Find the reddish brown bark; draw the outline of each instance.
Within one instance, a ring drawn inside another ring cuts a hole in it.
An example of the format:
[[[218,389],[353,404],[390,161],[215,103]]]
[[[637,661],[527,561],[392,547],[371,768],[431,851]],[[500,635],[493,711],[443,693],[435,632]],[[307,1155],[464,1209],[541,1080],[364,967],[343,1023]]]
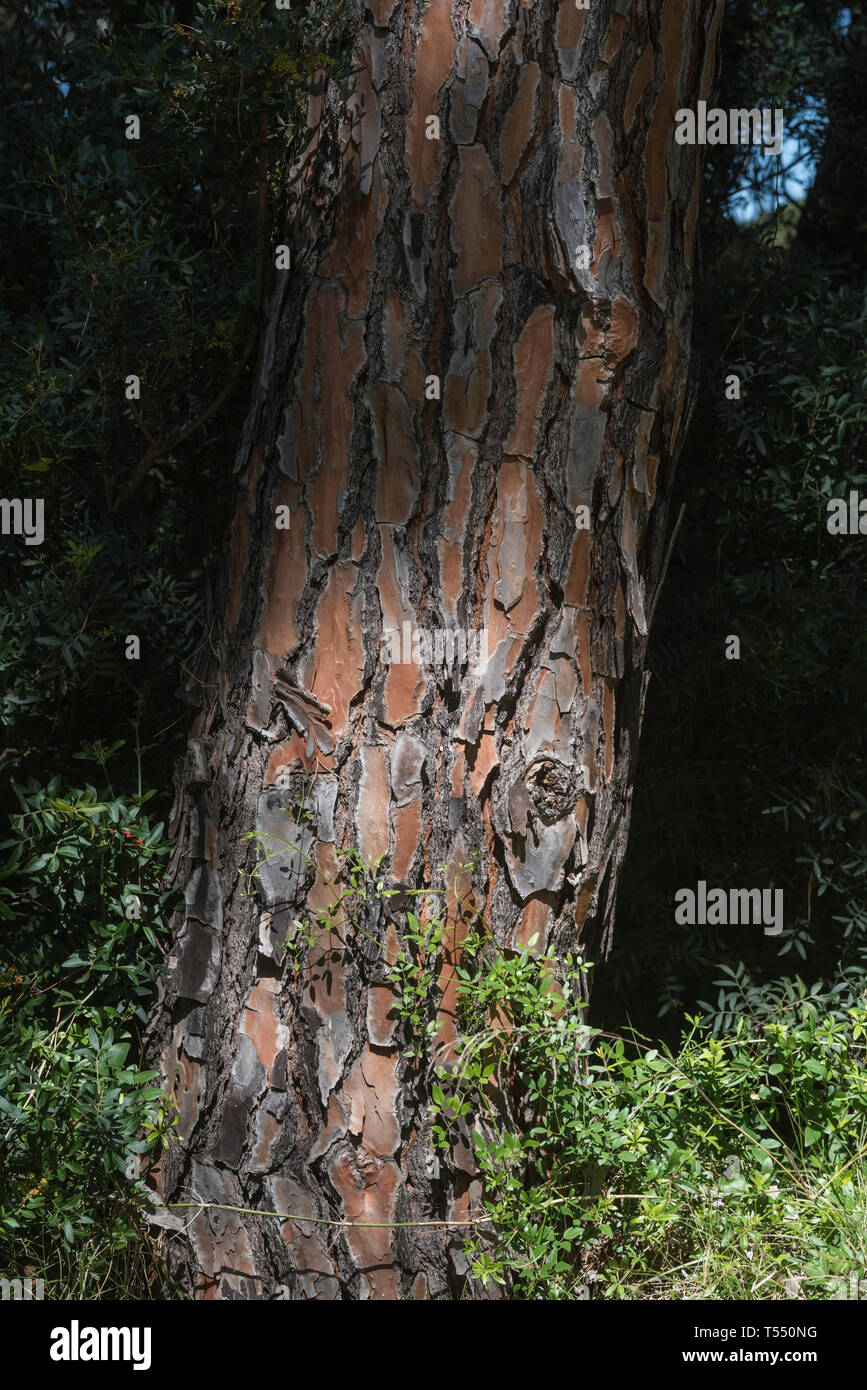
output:
[[[699,193],[699,151],[673,143],[674,111],[710,94],[718,0],[595,0],[585,12],[569,0],[432,0],[429,5],[372,0],[357,36],[360,75],[348,105],[332,90],[310,110],[317,142],[293,184],[293,271],[277,278],[257,391],[243,441],[225,628],[211,694],[193,732],[179,803],[187,901],[158,1022],[167,1087],[178,1101],[181,1139],[162,1165],[162,1196],[359,1222],[456,1221],[478,1206],[479,1192],[468,1153],[454,1154],[437,1181],[425,1176],[429,1132],[424,1075],[404,1060],[383,956],[369,947],[317,941],[296,975],[279,947],[293,918],[306,918],[328,895],[296,855],[262,872],[257,903],[243,897],[238,871],[256,862],[245,832],[283,833],[300,774],[313,775],[312,826],[295,831],[327,876],[337,876],[339,846],[379,856],[396,885],[425,887],[437,865],[479,860],[465,887],[503,950],[538,941],[595,955],[609,944],[642,712],[647,631],[664,561],[667,489],[689,409],[691,269]],[[465,1274],[459,1230],[354,1226],[342,1229],[214,1211],[197,1215],[177,1255],[189,1290],[206,1297],[437,1298],[457,1296]],[[415,629],[488,630],[488,668],[388,664],[382,639],[407,622]],[[398,947],[402,917],[397,907],[367,921],[371,935]],[[440,1041],[455,1030],[453,987],[440,1006]],[[428,116],[440,117],[441,139],[425,138]],[[288,506],[289,528],[275,528],[275,507]],[[441,400],[425,394],[428,377],[440,378]],[[590,530],[575,528],[579,507],[589,508]]]

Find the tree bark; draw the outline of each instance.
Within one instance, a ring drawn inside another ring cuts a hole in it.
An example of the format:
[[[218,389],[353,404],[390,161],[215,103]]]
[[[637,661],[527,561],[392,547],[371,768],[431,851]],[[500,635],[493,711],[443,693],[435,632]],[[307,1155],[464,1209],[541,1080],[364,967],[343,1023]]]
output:
[[[263,865],[252,898],[242,888],[261,851],[245,834],[288,835],[335,881],[347,846],[375,858],[395,888],[426,888],[441,864],[454,876],[477,853],[460,886],[502,951],[536,943],[595,957],[609,948],[643,707],[648,629],[665,562],[667,494],[689,411],[691,272],[700,190],[700,150],[673,143],[674,111],[709,95],[720,10],[717,0],[593,0],[588,10],[548,0],[373,0],[358,16],[358,75],[348,101],[330,86],[310,108],[313,145],[292,175],[292,272],[277,272],[256,391],[242,443],[224,626],[180,781],[176,821],[186,899],[154,1028],[167,1088],[178,1104],[178,1136],[159,1168],[161,1196],[352,1223],[342,1227],[216,1210],[198,1212],[173,1257],[188,1294],[214,1298],[455,1298],[467,1289],[460,1228],[387,1224],[467,1220],[481,1198],[469,1151],[453,1153],[437,1179],[426,1176],[429,1126],[426,1071],[407,1059],[385,967],[400,944],[407,900],[399,896],[366,911],[364,931],[314,941],[297,971],[282,950],[293,919],[309,920],[331,891],[296,850]],[[435,653],[427,665],[397,660],[406,623],[414,631],[487,632],[488,665]],[[456,1027],[453,984],[439,1002],[437,1043],[447,1048]],[[455,908],[448,965],[459,959],[461,913]]]

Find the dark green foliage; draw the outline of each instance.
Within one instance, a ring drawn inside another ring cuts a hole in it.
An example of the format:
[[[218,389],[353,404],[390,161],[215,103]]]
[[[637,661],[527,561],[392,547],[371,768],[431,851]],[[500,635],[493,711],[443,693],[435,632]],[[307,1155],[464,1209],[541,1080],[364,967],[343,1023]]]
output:
[[[867,979],[867,799],[864,791],[867,636],[864,614],[865,537],[828,534],[826,502],[855,488],[867,497],[867,301],[854,228],[851,255],[829,234],[826,248],[814,244],[815,224],[835,212],[824,195],[809,192],[810,238],[801,239],[802,209],[793,203],[743,226],[720,214],[742,152],[716,150],[708,177],[704,240],[705,275],[697,311],[703,369],[695,423],[678,482],[686,513],[660,607],[651,652],[652,679],[639,768],[630,852],[621,885],[614,955],[597,979],[594,1008],[611,1022],[628,1015],[645,1030],[667,1027],[673,1040],[682,1011],[702,1000],[720,1028],[738,1002],[718,979],[723,965],[745,980],[784,981],[800,970],[820,994],[832,989],[857,999]],[[840,16],[836,7],[796,6],[806,24],[789,31],[785,14],[759,6],[752,20],[736,4],[728,41],[753,61],[724,83],[718,104],[763,104],[780,81],[794,112],[840,106],[839,72],[852,60],[848,41],[827,45]],[[781,938],[765,938],[760,928],[677,927],[674,922],[674,892],[702,880],[722,887],[783,887],[787,930]],[[741,661],[723,658],[728,634],[741,637]],[[852,44],[863,41],[863,13],[855,8],[849,32]],[[741,377],[741,400],[724,398],[729,373]],[[813,151],[827,172],[831,132]],[[860,110],[858,89],[849,86],[850,108]]]
[[[293,239],[282,209],[283,170],[305,145],[297,123],[317,74],[348,71],[339,0],[280,12],[265,0],[95,4],[89,0],[28,0],[0,8],[0,58],[4,91],[0,152],[0,490],[5,498],[43,498],[46,540],[36,547],[13,535],[0,539],[0,731],[0,837],[4,862],[0,869],[0,1148],[0,1273],[12,1276],[32,1267],[58,1297],[146,1297],[157,1284],[140,1195],[125,1176],[130,1159],[171,1124],[138,1066],[143,1019],[152,1000],[167,909],[163,829],[171,793],[171,773],[197,694],[197,651],[210,640],[232,490],[232,463],[257,355],[264,302],[274,275],[274,242]],[[141,400],[127,400],[126,376],[141,377]],[[127,660],[126,635],[140,638],[141,660]],[[126,139],[126,115],[140,118],[140,140]],[[81,757],[102,790],[82,783]],[[156,798],[158,825],[142,810]]]
[[[20,809],[11,819],[11,836],[0,847],[0,911],[4,942],[4,968],[0,982],[0,1267],[14,1271],[33,1265],[54,1297],[145,1296],[153,1276],[142,1240],[141,1199],[129,1183],[133,1158],[157,1143],[164,1125],[155,1074],[141,1072],[137,1063],[165,927],[169,896],[164,877],[168,848],[161,823],[152,824],[142,808],[154,793],[126,800],[92,787],[69,788],[56,777],[45,787],[34,782],[13,787]],[[88,750],[105,766],[110,749]]]
[[[828,0],[727,0],[720,51],[720,81],[713,103],[727,109],[774,108],[783,109],[787,147],[782,161],[769,160],[751,146],[709,146],[705,170],[707,196],[704,209],[705,230],[724,237],[730,233],[732,212],[744,208],[747,196],[767,210],[792,196],[795,176],[804,172],[797,159],[802,156],[814,165],[821,156],[827,130],[829,98],[846,63],[847,49],[841,38],[848,7]],[[705,246],[704,270],[716,276],[716,246]]]
[[[222,555],[234,448],[257,350],[264,297],[274,275],[273,243],[281,237],[281,186],[286,159],[304,146],[295,129],[314,74],[340,69],[338,4],[283,12],[264,1],[167,6],[120,2],[105,20],[101,7],[31,0],[13,14],[1,7],[5,104],[0,161],[4,293],[0,313],[0,482],[4,496],[44,498],[46,538],[42,546],[26,547],[20,537],[3,537],[0,570],[9,605],[0,632],[0,657],[8,676],[3,711],[16,757],[31,756],[40,775],[50,776],[56,767],[45,744],[45,719],[64,725],[63,756],[67,760],[81,736],[124,737],[132,690],[147,691],[144,726],[150,736],[173,722],[180,737],[182,709],[173,702],[181,672],[209,623],[210,573]],[[142,639],[142,663],[126,661],[125,634]],[[140,377],[141,400],[126,399],[126,376]],[[127,115],[139,116],[140,140],[126,139]],[[87,721],[95,697],[104,702],[98,729]]]

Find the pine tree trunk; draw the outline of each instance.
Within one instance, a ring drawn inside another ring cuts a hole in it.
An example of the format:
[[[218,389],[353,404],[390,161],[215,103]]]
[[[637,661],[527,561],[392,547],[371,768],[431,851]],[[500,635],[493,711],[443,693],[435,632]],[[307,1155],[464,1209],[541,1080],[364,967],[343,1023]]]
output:
[[[175,1244],[175,1260],[190,1295],[215,1298],[452,1299],[466,1286],[460,1227],[398,1227],[387,1223],[464,1220],[480,1199],[470,1152],[454,1153],[437,1180],[426,1175],[429,1134],[425,1072],[403,1057],[405,1036],[386,971],[389,950],[399,950],[406,898],[393,898],[365,918],[366,934],[315,940],[296,970],[281,943],[326,902],[347,846],[377,858],[394,887],[419,888],[479,856],[462,884],[502,950],[536,941],[596,958],[609,944],[645,695],[644,655],[666,547],[666,498],[689,411],[691,268],[700,190],[700,151],[673,143],[674,111],[710,94],[719,11],[717,0],[569,0],[432,0],[429,5],[373,0],[358,19],[358,75],[349,101],[330,87],[310,111],[316,141],[292,176],[293,199],[291,271],[277,271],[255,399],[243,439],[223,634],[183,771],[177,810],[186,898],[155,1029],[168,1091],[177,1099],[179,1137],[160,1167],[162,1197],[353,1222],[344,1228],[208,1209]],[[289,848],[245,884],[262,853],[250,832],[294,839],[323,871]],[[411,637],[447,629],[456,645],[413,664]],[[438,1043],[447,1046],[456,1025],[451,990],[440,1005]],[[486,667],[472,642],[487,633]]]

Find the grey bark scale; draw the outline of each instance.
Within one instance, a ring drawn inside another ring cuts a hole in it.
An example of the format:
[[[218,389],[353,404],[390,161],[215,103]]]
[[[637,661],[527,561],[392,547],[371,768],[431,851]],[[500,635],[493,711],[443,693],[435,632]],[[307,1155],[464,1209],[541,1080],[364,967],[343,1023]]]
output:
[[[699,191],[698,151],[673,144],[674,109],[708,96],[720,8],[715,0],[596,0],[587,12],[566,3],[376,1],[357,13],[360,76],[349,100],[331,88],[310,104],[314,144],[290,174],[293,269],[275,285],[256,387],[237,462],[238,503],[225,596],[226,620],[180,782],[175,819],[185,900],[151,1037],[179,1112],[178,1136],[158,1172],[162,1197],[293,1214],[291,1221],[202,1209],[173,1255],[187,1292],[214,1298],[451,1298],[471,1291],[459,1230],[392,1224],[466,1220],[482,1197],[467,1142],[457,1148],[437,1180],[425,1176],[430,1124],[426,1072],[405,1059],[383,949],[399,949],[403,899],[392,899],[335,942],[316,941],[295,973],[282,948],[291,923],[324,905],[322,885],[297,849],[262,867],[253,900],[240,891],[258,851],[244,835],[282,830],[333,879],[340,847],[382,854],[395,887],[428,887],[435,867],[479,859],[465,887],[501,950],[530,942],[594,953],[609,946],[644,704],[648,618],[662,570],[671,473],[689,412],[691,267]],[[407,621],[414,629],[487,630],[488,667],[389,664],[383,638]],[[443,1000],[437,1022],[442,1056],[454,1040],[453,1000]],[[302,791],[310,819],[286,820]],[[425,119],[439,117],[441,140],[426,140]],[[441,398],[427,399],[427,376],[440,377]],[[575,527],[579,507],[589,508],[590,530]]]

